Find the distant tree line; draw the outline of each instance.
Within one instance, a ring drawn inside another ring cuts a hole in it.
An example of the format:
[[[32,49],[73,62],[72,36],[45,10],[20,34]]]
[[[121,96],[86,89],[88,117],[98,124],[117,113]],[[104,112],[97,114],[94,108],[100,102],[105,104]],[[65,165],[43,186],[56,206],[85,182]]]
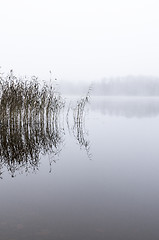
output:
[[[159,78],[150,77],[140,76],[136,77],[132,76],[126,76],[128,77],[124,77],[120,78],[121,77],[106,79],[106,78],[102,80],[99,82],[95,82],[93,85],[93,91],[95,95],[103,95],[108,96],[117,95],[143,96],[159,96]]]

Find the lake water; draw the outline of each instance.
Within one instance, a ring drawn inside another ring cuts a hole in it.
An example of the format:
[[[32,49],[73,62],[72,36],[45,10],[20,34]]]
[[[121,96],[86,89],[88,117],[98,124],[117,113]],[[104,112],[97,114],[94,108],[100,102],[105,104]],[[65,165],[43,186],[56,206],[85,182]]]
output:
[[[67,126],[64,118],[64,129],[60,131],[61,136],[60,140],[57,140],[57,154],[40,154],[40,159],[37,164],[27,161],[21,165],[17,162],[14,166],[14,173],[11,164],[1,163],[0,195],[0,239],[7,240],[57,240],[61,239],[68,240],[139,240],[159,240],[159,98],[106,98],[92,97],[85,118],[85,123],[81,129],[73,129],[72,125]]]

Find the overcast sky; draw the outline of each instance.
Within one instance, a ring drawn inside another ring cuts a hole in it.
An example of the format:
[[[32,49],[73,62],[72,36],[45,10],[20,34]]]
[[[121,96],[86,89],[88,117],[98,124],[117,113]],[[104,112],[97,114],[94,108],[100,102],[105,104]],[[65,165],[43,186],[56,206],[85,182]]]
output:
[[[99,80],[104,77],[117,76],[123,76],[131,74],[136,75],[148,75],[159,76],[159,0],[154,0],[78,0],[0,0],[0,65],[5,72],[12,68],[17,74],[37,75],[41,78],[49,77],[49,70],[52,70],[55,77],[63,80],[80,81],[86,81]]]

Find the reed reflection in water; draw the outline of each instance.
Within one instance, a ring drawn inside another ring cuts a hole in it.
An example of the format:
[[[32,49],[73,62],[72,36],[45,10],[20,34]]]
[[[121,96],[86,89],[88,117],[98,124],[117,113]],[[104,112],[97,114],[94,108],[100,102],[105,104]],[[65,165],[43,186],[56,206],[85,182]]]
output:
[[[55,157],[59,153],[62,142],[62,136],[60,127],[56,119],[52,122],[46,120],[46,123],[40,121],[36,121],[33,125],[31,121],[29,124],[24,123],[22,124],[18,122],[14,123],[8,119],[8,122],[1,120],[0,125],[1,123],[0,134],[0,149],[1,166],[6,166],[9,172],[11,173],[12,177],[14,177],[17,170],[28,172],[31,170],[35,171],[39,169],[39,164],[40,154],[46,154],[48,153]]]

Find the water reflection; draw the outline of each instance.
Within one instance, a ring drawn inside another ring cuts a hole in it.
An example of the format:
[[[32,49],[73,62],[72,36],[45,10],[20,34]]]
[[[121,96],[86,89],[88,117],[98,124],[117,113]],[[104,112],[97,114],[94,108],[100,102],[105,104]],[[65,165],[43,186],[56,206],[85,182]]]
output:
[[[35,171],[39,169],[40,154],[50,154],[55,157],[59,152],[62,145],[62,134],[57,117],[52,123],[47,118],[45,122],[40,120],[32,121],[28,122],[16,121],[12,118],[7,120],[2,118],[0,121],[0,148],[1,170],[2,173],[4,165],[10,173],[13,178],[17,171],[26,172]]]
[[[52,113],[46,114],[46,112],[41,113],[35,108],[33,112],[27,115],[27,119],[23,112],[21,117],[18,111],[15,111],[0,117],[0,177],[1,179],[5,168],[9,172],[12,177],[15,177],[17,172],[24,173],[38,172],[40,164],[40,159],[41,155],[49,155],[50,173],[52,168],[52,162],[56,162],[63,147],[65,139],[64,139],[66,128],[64,130],[64,124],[62,121],[61,113],[53,111]],[[74,110],[72,109],[71,115],[73,122],[67,119],[67,126],[76,140],[80,147],[85,149],[89,158],[91,156],[90,151],[90,145],[89,140],[86,140],[86,133],[83,116],[84,112],[84,107],[83,112],[76,120],[74,115],[73,117]]]
[[[90,158],[88,159],[91,159],[90,146],[90,142],[86,137],[87,133],[84,126],[83,127],[83,123],[78,122],[74,123],[73,130],[73,132],[74,136],[78,143],[80,147],[81,148],[85,149],[86,152],[88,157]]]
[[[92,110],[96,111],[100,111],[101,113],[105,115],[116,116],[121,116],[129,118],[135,117],[139,118],[148,117],[157,117],[159,114],[159,98],[147,97],[149,98],[143,97],[139,98],[135,97],[134,98],[130,97],[103,97],[104,98],[97,97],[96,99],[95,97],[91,106]]]
[[[74,121],[73,129],[71,130],[73,130],[73,134],[79,145],[81,149],[83,148],[86,152],[89,159],[91,159],[90,146],[90,142],[87,138],[88,132],[86,131],[84,121],[80,120],[76,121]]]

